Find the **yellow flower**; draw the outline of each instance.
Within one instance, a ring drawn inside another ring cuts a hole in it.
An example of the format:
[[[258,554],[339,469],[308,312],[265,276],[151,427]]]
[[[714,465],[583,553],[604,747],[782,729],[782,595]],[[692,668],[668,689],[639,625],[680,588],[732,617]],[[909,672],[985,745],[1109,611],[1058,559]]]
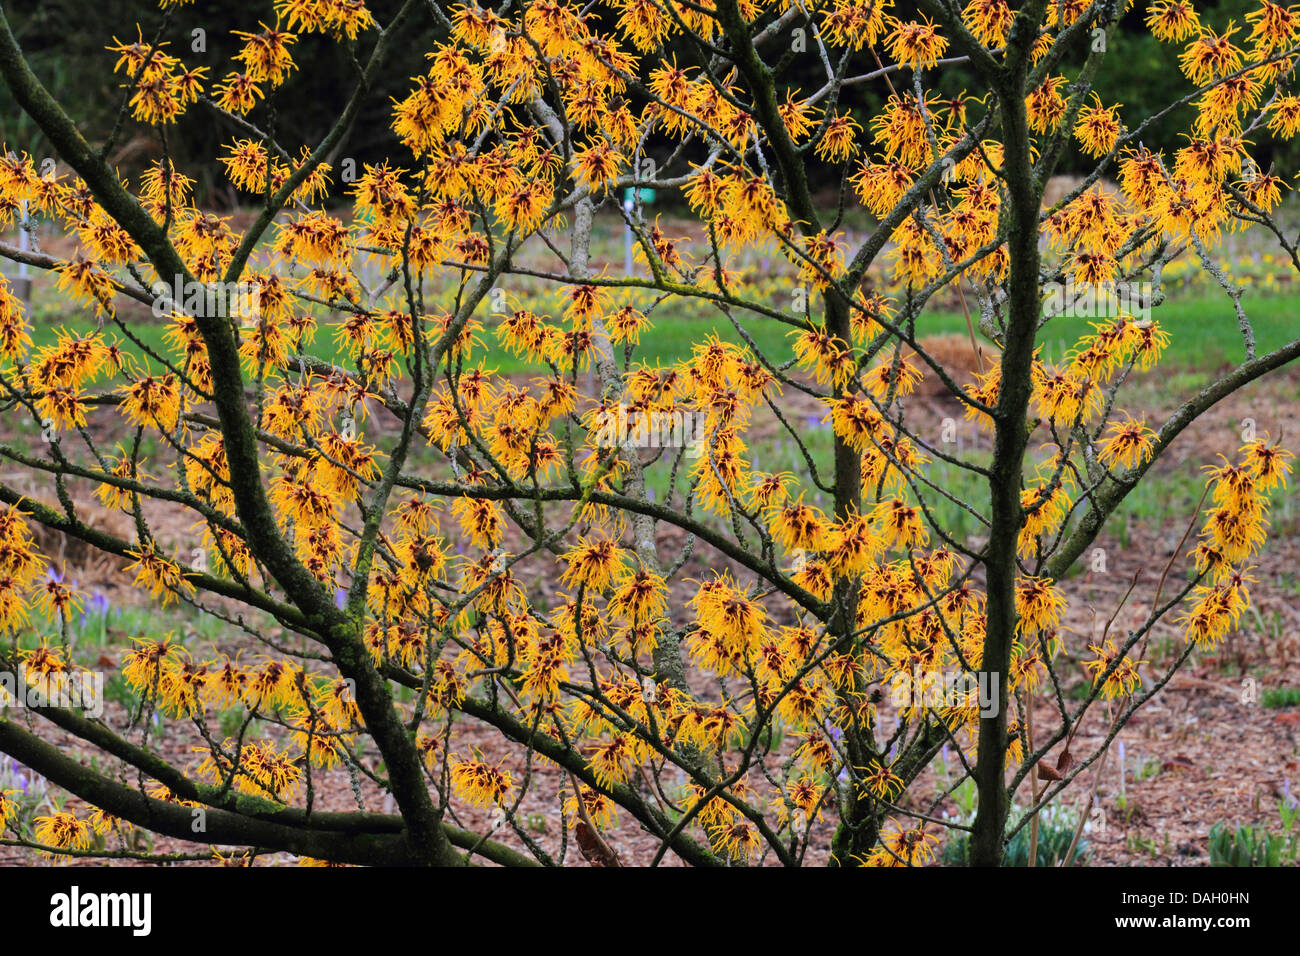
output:
[[[1016,609],[1019,616],[1021,629],[1026,632],[1050,629],[1059,626],[1060,616],[1066,605],[1066,598],[1059,588],[1055,587],[1051,579],[1043,577],[1022,577],[1017,580],[1015,588],[1016,594]]]
[[[1109,466],[1120,465],[1126,467],[1134,467],[1144,462],[1153,447],[1156,436],[1145,424],[1145,416],[1140,420],[1135,420],[1125,412],[1125,422],[1115,421],[1108,424],[1108,437],[1102,440],[1098,457],[1101,462]]]
[[[863,777],[860,786],[875,797],[886,800],[892,800],[895,795],[903,789],[904,783],[902,779],[892,772],[892,767],[881,763],[873,759],[865,768],[858,768]]]
[[[1195,603],[1180,619],[1185,628],[1185,637],[1201,647],[1211,646],[1226,635],[1238,622],[1241,616],[1250,605],[1247,583],[1253,580],[1241,572],[1231,572],[1222,581],[1211,586],[1199,585],[1193,589],[1189,599]]]
[[[1095,104],[1088,106],[1080,111],[1074,134],[1081,144],[1084,153],[1093,157],[1101,157],[1108,153],[1114,146],[1122,130],[1122,126],[1116,114],[1116,107],[1104,107],[1096,93],[1093,93]]]
[[[761,839],[756,827],[750,821],[737,819],[711,827],[708,833],[714,849],[729,856],[733,859],[747,862],[751,860],[761,846]]]
[[[247,73],[230,72],[214,90],[218,95],[216,101],[221,108],[229,112],[242,115],[252,110],[256,103],[264,94],[253,77]]]
[[[137,425],[151,425],[164,432],[172,432],[180,421],[181,395],[180,384],[174,374],[168,373],[160,377],[144,376],[123,386],[120,391],[123,396],[121,407],[130,421]]]
[[[879,502],[871,513],[870,518],[879,532],[880,541],[884,546],[907,550],[925,545],[929,538],[920,507],[910,505],[899,499],[887,499]]]
[[[1165,42],[1185,40],[1195,35],[1200,28],[1198,16],[1190,0],[1155,0],[1148,8],[1146,24],[1156,38]]]
[[[1004,44],[1015,15],[1005,0],[970,0],[962,11],[962,15],[976,38],[985,45],[992,48],[1000,47]]]
[[[85,258],[79,254],[76,258],[57,267],[59,277],[56,283],[57,288],[71,294],[81,303],[93,306],[97,313],[113,314],[112,300],[116,288],[111,277],[100,268],[97,261]]]
[[[1088,644],[1088,650],[1097,656],[1095,660],[1083,661],[1084,668],[1092,673],[1094,686],[1102,682],[1102,696],[1106,698],[1128,697],[1143,683],[1137,668],[1147,661],[1134,661],[1127,656],[1121,656],[1116,648],[1114,640],[1108,638],[1104,645],[1092,643]],[[1114,669],[1109,675],[1105,675],[1106,670],[1114,664]]]
[[[869,866],[897,867],[914,866],[924,866],[934,858],[934,849],[938,841],[936,836],[926,830],[923,824],[913,827],[906,827],[892,819],[881,834],[881,847],[868,856],[864,863]]]
[[[1192,82],[1200,86],[1215,78],[1231,73],[1240,67],[1242,51],[1231,43],[1231,37],[1238,31],[1230,20],[1222,35],[1206,29],[1189,44],[1179,58],[1183,71]]]
[[[862,128],[849,114],[840,114],[835,116],[827,123],[815,150],[815,154],[819,157],[833,163],[843,162],[859,152],[858,135]]]
[[[798,550],[815,551],[821,550],[827,526],[826,516],[819,508],[804,504],[801,496],[800,500],[782,507],[773,509],[769,514],[769,529],[774,541],[789,553]]]
[[[269,81],[273,88],[281,85],[290,70],[296,66],[288,49],[298,38],[293,34],[268,27],[259,21],[264,32],[256,34],[239,31],[232,31],[234,35],[245,39],[245,44],[233,59],[243,62],[248,75],[254,81]]]
[[[1268,444],[1266,436],[1247,443],[1239,450],[1245,453],[1245,462],[1256,479],[1258,491],[1266,493],[1277,487],[1286,487],[1286,477],[1290,470],[1290,461],[1294,458],[1293,454],[1278,443]]]
[[[666,616],[667,596],[664,580],[661,576],[645,569],[623,573],[615,579],[615,586],[607,605],[610,613],[624,618],[632,625],[648,622],[658,622]]]
[[[19,810],[18,802],[12,798],[23,791],[12,789],[0,791],[0,833],[4,830],[10,820],[15,818]]]
[[[738,590],[729,575],[715,572],[714,578],[700,582],[696,593],[689,603],[696,613],[699,624],[705,633],[714,635],[730,653],[758,647],[767,625],[767,616],[763,608]]]
[[[47,847],[59,849],[84,851],[90,849],[92,829],[72,813],[67,811],[61,811],[48,816],[36,817],[34,831],[38,842]]]
[[[946,50],[948,41],[938,33],[933,23],[923,19],[923,21],[905,23],[894,21],[894,28],[885,41],[887,49],[896,62],[909,65],[916,69],[933,67]]]
[[[194,586],[185,576],[178,564],[159,553],[154,543],[150,542],[139,551],[126,551],[127,555],[137,559],[124,570],[130,571],[135,570],[136,574],[134,581],[137,586],[147,586],[150,595],[166,606],[181,593],[190,594],[194,592]]]
[[[510,772],[499,765],[490,764],[483,759],[481,753],[475,750],[471,759],[452,759],[450,770],[452,784],[458,796],[473,806],[505,805],[513,785]]]
[[[578,795],[576,797],[571,789],[565,789],[564,794],[563,812],[567,819],[576,820],[581,819],[578,802],[580,798],[587,817],[599,828],[607,828],[617,821],[617,804],[603,794],[585,785],[579,785]]]

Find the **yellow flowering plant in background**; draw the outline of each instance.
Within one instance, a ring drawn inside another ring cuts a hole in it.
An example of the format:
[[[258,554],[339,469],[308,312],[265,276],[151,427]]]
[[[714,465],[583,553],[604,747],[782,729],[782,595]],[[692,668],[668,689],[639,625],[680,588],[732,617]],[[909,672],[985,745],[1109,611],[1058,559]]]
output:
[[[36,347],[24,302],[0,279],[0,379],[8,409],[43,424],[42,446],[0,445],[7,466],[44,476],[48,495],[25,494],[0,479],[0,621],[7,634],[79,612],[72,585],[53,586],[33,529],[42,524],[111,557],[146,601],[211,616],[254,649],[199,657],[165,623],[119,648],[122,678],[139,707],[95,723],[68,706],[39,705],[33,724],[0,715],[0,749],[93,808],[39,817],[20,841],[48,852],[94,853],[92,835],[131,826],[208,848],[216,861],[253,846],[314,862],[555,865],[568,847],[527,823],[535,806],[551,807],[588,861],[618,863],[616,826],[628,821],[691,865],[802,863],[813,847],[836,865],[913,866],[934,861],[943,821],[904,798],[946,747],[979,793],[970,858],[984,865],[1103,752],[1079,753],[1045,777],[1036,770],[1093,715],[1118,730],[1196,649],[1220,642],[1250,606],[1251,562],[1266,542],[1270,496],[1286,485],[1292,454],[1265,434],[1208,469],[1195,535],[1145,595],[1151,611],[1135,624],[1072,634],[1065,580],[1125,498],[1183,430],[1228,394],[1300,356],[1300,340],[1259,352],[1241,292],[1217,258],[1226,236],[1254,228],[1300,259],[1274,217],[1291,175],[1262,170],[1251,153],[1261,128],[1288,139],[1300,132],[1300,100],[1288,90],[1300,41],[1300,10],[1263,1],[1243,25],[1215,34],[1186,0],[1148,4],[1146,29],[1181,52],[1185,98],[1159,106],[1106,103],[1091,86],[1102,59],[1122,55],[1126,0],[920,3],[612,0],[598,11],[562,0],[503,5],[405,0],[384,15],[358,0],[281,0],[227,11],[237,51],[226,63],[192,61],[168,36],[104,37],[126,121],[165,144],[179,117],[203,105],[237,131],[213,159],[253,213],[241,220],[199,207],[193,175],[164,156],[133,178],[111,167],[29,68],[0,6],[0,76],[58,155],[49,168],[13,143],[0,161],[0,229],[42,221],[66,239],[66,255],[0,244],[0,254],[49,272],[68,309],[98,323]],[[1188,261],[1217,279],[1246,356],[1160,422],[1124,404],[1131,374],[1156,368],[1174,335],[1138,296],[1057,355],[1046,288],[1137,290]],[[271,119],[314,42],[345,44],[361,73],[320,142],[279,142]],[[926,308],[952,292],[961,297],[980,371],[967,377],[926,348]],[[673,301],[712,310],[736,335],[704,335],[668,366],[641,358]],[[985,457],[936,441],[914,396],[921,382],[937,383],[993,448]],[[403,97],[385,103],[369,93],[397,42],[423,17],[439,35]],[[400,150],[345,177],[337,149],[359,110],[385,110]],[[84,666],[57,640],[36,650],[0,650],[0,669],[43,681]],[[884,698],[897,681],[983,679],[993,701]],[[634,237],[631,273],[592,256],[593,222],[608,215]],[[754,450],[765,422],[798,446],[807,472],[764,471]],[[1153,625],[1176,619],[1187,643],[1165,672],[1142,658]],[[797,395],[833,433],[830,454],[816,454],[783,411]],[[1150,118],[1187,106],[1184,144],[1166,153],[1142,143]],[[758,249],[784,260],[793,279],[774,297],[740,267]],[[1087,156],[1093,171],[1050,204],[1043,192],[1068,147]],[[177,550],[150,530],[154,505],[185,512],[194,546]],[[620,415],[627,424],[672,423],[689,442],[599,438]],[[73,487],[130,519],[127,535],[90,526],[76,508]],[[696,222],[689,236],[648,212],[643,191],[676,195]],[[825,68],[815,90],[786,80],[792,37]],[[980,78],[983,97],[941,95],[937,73],[957,62]],[[163,316],[165,348],[142,343],[126,305],[133,299]],[[980,496],[960,499],[930,476],[937,461],[976,477]],[[100,754],[97,770],[43,740],[46,722]],[[1080,700],[1061,694],[1066,654],[1080,659],[1091,684]],[[933,511],[942,498],[966,511],[981,533],[960,536]],[[338,777],[355,808],[320,810],[323,781]],[[874,116],[848,107],[851,91],[871,82],[882,92]],[[226,309],[216,287],[252,289],[255,310]],[[1031,726],[1035,694],[1059,703],[1053,724]],[[95,422],[121,422],[128,440],[106,448]],[[863,234],[842,227],[847,204],[872,222]],[[761,324],[782,330],[776,350],[750,334]],[[2,792],[0,826],[17,819],[14,793]],[[834,197],[814,187],[813,166],[831,172]],[[1027,791],[1029,812],[1012,818],[1013,794]],[[500,374],[502,355],[529,372]]]

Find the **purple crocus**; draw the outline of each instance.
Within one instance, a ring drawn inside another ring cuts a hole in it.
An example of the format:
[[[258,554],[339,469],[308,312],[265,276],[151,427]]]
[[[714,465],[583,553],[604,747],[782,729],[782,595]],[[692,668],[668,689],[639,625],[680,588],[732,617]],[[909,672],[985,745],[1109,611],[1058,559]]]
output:
[[[80,626],[84,629],[90,620],[97,617],[107,617],[112,604],[107,596],[97,590],[87,603],[80,617]]]

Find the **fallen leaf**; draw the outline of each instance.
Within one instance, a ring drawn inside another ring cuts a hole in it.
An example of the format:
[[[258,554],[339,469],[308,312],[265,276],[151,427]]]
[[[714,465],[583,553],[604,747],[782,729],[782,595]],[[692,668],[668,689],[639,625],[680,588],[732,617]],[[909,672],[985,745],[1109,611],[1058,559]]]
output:
[[[583,821],[579,820],[575,826],[576,841],[581,853],[593,866],[608,867],[619,867],[621,863],[616,852],[597,834]]]
[[[1060,754],[1057,761],[1056,768],[1057,772],[1063,775],[1067,774],[1077,763],[1068,747]]]

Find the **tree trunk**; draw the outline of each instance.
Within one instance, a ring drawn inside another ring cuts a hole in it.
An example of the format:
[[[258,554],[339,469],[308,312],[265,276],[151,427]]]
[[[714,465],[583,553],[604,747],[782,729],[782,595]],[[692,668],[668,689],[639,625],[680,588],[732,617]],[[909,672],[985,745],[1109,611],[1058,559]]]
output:
[[[999,707],[995,715],[981,718],[975,774],[979,802],[971,843],[971,863],[977,866],[998,866],[1002,860],[1003,835],[1009,804],[1004,772],[1007,742],[1007,674],[1017,627],[1015,596],[1018,535],[1024,519],[1020,496],[1022,467],[1028,437],[1026,417],[1031,393],[1031,372],[1036,331],[1040,309],[1038,230],[1041,190],[1034,177],[1024,96],[1027,49],[1033,38],[1035,17],[1019,20],[1007,47],[1009,68],[998,88],[1003,127],[1005,184],[1009,200],[1006,207],[1009,266],[1007,316],[999,393],[994,413],[994,449],[989,480],[991,528],[986,557],[987,631],[981,668],[997,682]]]

